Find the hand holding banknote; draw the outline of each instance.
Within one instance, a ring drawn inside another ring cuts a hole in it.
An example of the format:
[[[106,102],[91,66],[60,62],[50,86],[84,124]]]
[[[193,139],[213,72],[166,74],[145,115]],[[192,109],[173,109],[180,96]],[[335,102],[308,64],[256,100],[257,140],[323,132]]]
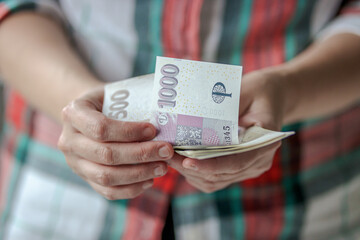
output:
[[[190,184],[206,192],[216,191],[236,182],[259,176],[271,167],[273,155],[280,144],[279,140],[293,134],[269,131],[263,128],[279,130],[281,123],[281,104],[278,100],[279,96],[274,88],[269,88],[268,80],[277,80],[262,72],[249,74],[244,78],[240,109],[239,104],[241,71],[234,66],[196,62],[184,60],[164,58],[158,58],[155,75],[148,75],[134,78],[107,85],[105,89],[103,112],[108,117],[124,121],[142,121],[150,119],[159,131],[155,140],[160,140],[172,143],[177,153],[172,160],[167,163],[186,177]],[[238,139],[238,122],[247,129]],[[196,159],[207,159],[202,162]],[[231,82],[225,81],[232,77]],[[254,125],[264,127],[250,127]]]
[[[258,177],[271,168],[274,155],[282,142],[278,141],[274,143],[258,149],[228,156],[216,157],[200,161],[196,159],[176,155],[168,164],[181,173],[191,185],[205,192],[212,192],[220,190],[234,183],[249,179]],[[268,84],[277,81],[278,76],[272,73],[263,71],[258,71],[244,76],[240,98],[239,124],[245,127],[249,127],[255,125],[274,130],[279,130],[282,123],[282,104],[280,91],[275,84]],[[269,134],[273,133],[269,131]]]
[[[170,143],[149,141],[155,137],[156,133],[156,129],[150,123],[142,122],[133,122],[117,121],[106,117],[101,113],[104,95],[104,88],[99,88],[82,96],[65,107],[63,111],[63,131],[58,144],[60,149],[64,152],[68,165],[80,176],[86,181],[99,193],[110,200],[133,198],[152,186],[154,178],[162,176],[167,173],[167,165],[165,161],[170,159],[173,155],[173,150]]]

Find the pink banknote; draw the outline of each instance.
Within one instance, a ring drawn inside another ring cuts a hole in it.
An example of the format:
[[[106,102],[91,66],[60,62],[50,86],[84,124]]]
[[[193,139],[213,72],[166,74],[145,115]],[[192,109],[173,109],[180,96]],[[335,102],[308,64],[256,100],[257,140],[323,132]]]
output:
[[[169,142],[175,146],[212,145],[210,146],[226,145],[230,145],[234,143],[234,140],[238,138],[237,129],[238,129],[237,124],[232,123],[231,121],[215,119],[179,114],[159,112],[155,112],[151,122],[156,126],[159,131],[155,140]]]
[[[238,66],[170,58],[162,57],[157,57],[152,96],[151,112],[152,112],[151,122],[156,126],[159,132],[156,140],[161,140],[169,142],[176,146],[187,145],[227,145],[238,144],[238,118],[242,67]]]

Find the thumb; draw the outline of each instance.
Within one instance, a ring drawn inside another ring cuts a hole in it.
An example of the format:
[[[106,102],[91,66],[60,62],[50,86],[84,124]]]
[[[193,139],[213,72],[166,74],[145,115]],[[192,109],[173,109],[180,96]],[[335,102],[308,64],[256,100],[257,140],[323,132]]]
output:
[[[239,118],[239,126],[246,128],[250,128],[248,127],[255,126],[264,127],[262,121],[261,121],[257,118],[248,114],[248,115],[243,116]]]
[[[250,113],[243,115],[245,116],[240,116],[239,121],[239,126],[246,128],[248,128],[252,126],[258,126],[266,129],[278,131],[281,129],[281,125],[278,124],[274,117],[271,113],[261,112],[263,113]]]

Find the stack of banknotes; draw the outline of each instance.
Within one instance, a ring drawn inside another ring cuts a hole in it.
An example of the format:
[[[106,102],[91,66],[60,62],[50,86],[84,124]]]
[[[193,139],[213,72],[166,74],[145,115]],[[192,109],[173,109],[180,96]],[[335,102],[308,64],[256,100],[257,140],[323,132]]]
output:
[[[257,127],[246,129],[238,128],[238,120],[242,66],[236,66],[162,57],[157,57],[155,74],[151,74],[124,80],[106,85],[104,94],[103,113],[110,118],[123,121],[150,121],[158,130],[158,134],[154,140],[170,142],[178,154],[197,159],[203,159],[239,153],[259,148],[280,140],[293,134],[293,132],[276,132]]]

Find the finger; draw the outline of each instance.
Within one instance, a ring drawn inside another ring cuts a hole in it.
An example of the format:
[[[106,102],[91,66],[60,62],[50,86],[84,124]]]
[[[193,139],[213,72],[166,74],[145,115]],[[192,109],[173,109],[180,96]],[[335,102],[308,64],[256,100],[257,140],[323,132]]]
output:
[[[82,99],[77,99],[63,109],[63,120],[71,123],[71,125],[86,136],[97,141],[104,142],[129,142],[150,140],[156,136],[156,129],[152,124],[144,122],[129,122],[119,121],[108,118],[104,115],[92,104]]]
[[[239,176],[232,174],[215,174],[205,173],[201,171],[195,171],[187,169],[183,167],[182,163],[185,158],[177,154],[175,154],[173,158],[169,161],[167,162],[169,166],[173,168],[179,172],[181,174],[186,177],[190,177],[190,176],[201,179],[211,181],[227,181],[235,179],[235,178]]]
[[[218,183],[221,185],[229,185],[230,183],[234,183],[243,181],[261,176],[261,175],[266,171],[263,163],[262,165],[258,163],[258,162],[254,162],[256,163],[243,170],[235,174],[204,174],[194,173],[190,171],[186,171],[182,173],[181,174],[185,176],[185,177],[193,180],[202,183],[202,187],[208,187],[212,185],[214,184],[212,183]]]
[[[162,142],[148,142],[126,143],[100,143],[90,139],[78,132],[75,132],[71,125],[67,124],[64,124],[63,132],[59,139],[58,148],[63,151],[67,155],[76,155],[85,159],[105,165],[115,165],[133,163],[152,162],[150,161],[168,160],[174,155],[174,151],[170,143]]]
[[[271,168],[273,160],[273,155],[275,154],[272,154],[268,156],[264,156],[263,158],[253,162],[253,164],[252,164],[246,168],[241,170],[237,173],[233,174],[228,174],[226,178],[229,181],[234,182],[238,182],[250,179],[259,177],[260,176]],[[223,173],[220,177],[225,179],[225,178]]]
[[[73,156],[65,155],[65,159],[68,165],[74,173],[81,177],[82,178],[86,181],[88,181],[88,177],[81,171],[81,167],[79,167],[78,163],[79,158],[77,156]]]
[[[240,182],[252,179],[257,178],[263,174],[265,172],[261,172],[258,171],[254,172],[245,172],[237,177],[238,178],[234,179],[233,180],[234,184],[236,182]]]
[[[73,149],[77,155],[85,159],[98,163],[106,165],[112,165],[129,164],[150,162],[169,159],[174,155],[174,151],[170,143],[153,141],[130,143],[100,143],[85,137],[79,133],[72,138],[68,140],[61,149]]]
[[[242,116],[239,119],[239,123],[238,121],[239,126],[241,126],[245,128],[248,128],[254,126],[264,127],[262,121],[259,121],[259,120],[258,116],[249,114]]]
[[[185,157],[180,155],[176,153],[175,153],[171,159],[167,162],[169,166],[170,166],[175,169],[179,171],[182,170],[186,170],[182,165],[183,159],[184,161]]]
[[[95,183],[102,186],[115,186],[131,184],[148,180],[165,175],[167,172],[167,164],[162,162],[158,162],[142,164],[133,165],[109,166],[100,165],[83,159],[77,159],[74,168],[75,172],[87,180]]]
[[[191,177],[186,177],[186,181],[193,186],[206,193],[211,193],[225,188],[229,186],[232,182],[228,181],[216,182],[208,181],[194,177],[190,176]]]
[[[264,156],[263,160],[257,161],[256,164],[255,164],[249,168],[249,171],[258,171],[265,172],[271,169],[273,161],[272,160],[273,155],[272,155],[269,157]]]
[[[150,188],[153,184],[153,180],[150,180],[146,181],[133,184],[120,186],[108,187],[102,186],[97,184],[93,182],[89,182],[93,189],[104,197],[109,200],[127,199],[131,199],[136,197],[143,193],[146,190]]]
[[[184,159],[183,163],[183,167],[189,170],[202,172],[206,174],[210,174],[235,173],[247,168],[255,161],[270,153],[272,155],[275,153],[276,149],[280,147],[281,143],[277,142],[262,148],[247,152],[243,153],[220,157],[202,160],[198,160],[189,158]]]
[[[200,170],[194,170],[186,168],[184,168],[182,163],[186,158],[183,157],[177,154],[174,154],[174,156],[171,160],[167,162],[169,166],[176,170],[181,174],[186,177],[192,177],[205,180],[208,181],[237,181],[235,180],[239,178],[239,175],[242,175],[247,174],[247,170],[250,168],[254,167],[258,167],[257,161],[254,161],[245,168],[235,173],[226,173],[218,174],[214,173],[204,172]],[[195,160],[198,161],[200,160]]]
[[[252,102],[254,97],[253,94],[249,94],[251,93],[252,84],[248,84],[247,82],[251,80],[249,76],[253,75],[252,74],[251,72],[250,74],[246,74],[242,80],[243,81],[241,89],[240,100],[241,104],[239,104],[239,114],[240,116],[243,115],[250,106]]]
[[[264,159],[259,160],[254,162],[254,164],[253,164],[247,168],[242,170],[237,173],[232,175],[234,177],[228,180],[232,181],[241,181],[259,177],[260,176],[271,168],[272,164],[272,155],[271,158],[265,156]]]
[[[173,159],[167,163],[168,165],[176,170],[186,178],[192,180],[193,185],[197,182],[196,187],[205,191],[205,188],[207,188],[207,192],[211,192],[211,185],[215,185],[213,184],[218,182],[219,186],[213,186],[212,190],[219,189],[223,188],[229,184],[238,182],[257,177],[264,172],[257,169],[260,167],[255,160],[254,164],[239,172],[234,174],[206,174],[199,171],[194,171],[186,169],[182,166],[182,162],[184,157],[175,154]],[[198,185],[202,182],[203,184]]]

